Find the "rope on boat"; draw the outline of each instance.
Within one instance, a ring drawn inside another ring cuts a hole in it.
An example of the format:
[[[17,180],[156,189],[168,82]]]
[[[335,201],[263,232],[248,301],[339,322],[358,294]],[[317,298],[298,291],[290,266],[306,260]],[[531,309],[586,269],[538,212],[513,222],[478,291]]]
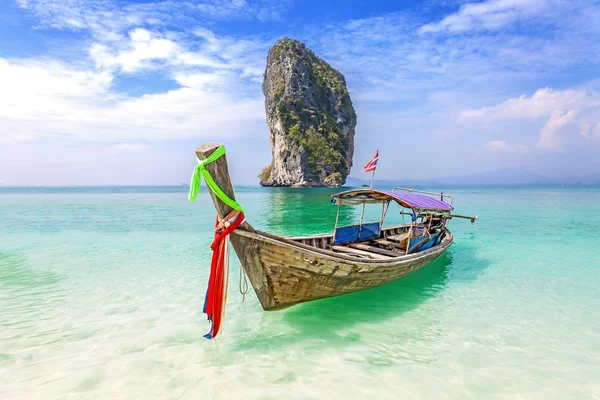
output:
[[[240,262],[240,265],[239,290],[242,296],[242,304],[245,300],[245,296],[248,292],[249,291],[249,287],[246,273],[245,272]]]
[[[203,177],[210,190],[224,203],[233,209],[225,218],[216,217],[214,239],[211,245],[213,252],[211,262],[209,280],[203,310],[211,324],[211,331],[204,336],[208,339],[214,339],[220,334],[224,317],[227,293],[229,268],[229,234],[235,230],[244,220],[243,209],[239,203],[227,196],[214,180],[206,169],[206,165],[216,160],[225,154],[225,147],[221,145],[205,160],[198,160],[198,164],[194,170],[191,180],[188,199],[194,203],[201,187],[201,177]],[[248,290],[248,284],[244,273],[244,282],[242,282],[243,270],[241,266],[240,279],[240,291],[244,297]]]

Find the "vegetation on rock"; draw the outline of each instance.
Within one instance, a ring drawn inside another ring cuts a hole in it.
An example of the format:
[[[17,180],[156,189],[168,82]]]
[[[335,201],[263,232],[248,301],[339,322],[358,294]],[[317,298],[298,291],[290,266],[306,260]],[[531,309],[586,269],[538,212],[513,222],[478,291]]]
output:
[[[271,172],[272,168],[271,165],[268,166],[262,169],[258,176],[258,177],[260,180],[261,185],[263,185],[263,183],[269,182],[271,176]]]

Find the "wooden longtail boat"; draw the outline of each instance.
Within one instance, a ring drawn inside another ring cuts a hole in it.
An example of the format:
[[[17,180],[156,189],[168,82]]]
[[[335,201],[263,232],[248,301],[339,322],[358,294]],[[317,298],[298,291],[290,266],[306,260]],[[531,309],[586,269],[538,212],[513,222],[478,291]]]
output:
[[[363,223],[363,217],[358,225],[338,227],[336,222],[334,233],[297,237],[281,237],[254,229],[249,223],[243,222],[229,237],[244,270],[250,281],[264,310],[276,310],[304,302],[351,293],[379,286],[401,278],[422,268],[440,256],[453,243],[453,235],[447,228],[448,221],[453,217],[466,218],[473,222],[477,217],[467,217],[452,215],[453,206],[443,201],[451,196],[440,194],[441,200],[422,194],[410,189],[387,191],[371,189],[354,189],[332,195],[332,203],[338,205],[338,217],[342,204],[363,206],[363,216],[365,204],[382,204],[381,221],[373,223]],[[236,199],[228,173],[226,155],[204,166],[215,182],[230,199]],[[387,227],[381,227],[391,201],[403,206],[403,214],[411,216],[412,223]],[[208,143],[200,146],[195,152],[199,161],[205,160],[222,144]],[[211,196],[218,214],[222,219],[233,210],[211,191]]]

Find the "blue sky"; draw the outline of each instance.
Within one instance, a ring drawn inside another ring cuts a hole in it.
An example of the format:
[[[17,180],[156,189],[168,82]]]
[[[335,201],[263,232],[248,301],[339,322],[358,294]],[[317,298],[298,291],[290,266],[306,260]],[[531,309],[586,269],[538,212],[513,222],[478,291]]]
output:
[[[261,85],[267,50],[284,35],[301,41],[345,75],[358,117],[353,175],[361,177],[360,168],[380,149],[377,178],[433,178],[506,168],[520,168],[550,177],[600,175],[600,0],[489,0],[472,2],[457,0],[398,1],[221,0],[148,2],[104,0],[0,0],[0,182],[6,185],[173,184],[187,182],[195,163],[194,148],[203,141],[225,142],[235,183],[257,183],[256,173],[271,161]]]

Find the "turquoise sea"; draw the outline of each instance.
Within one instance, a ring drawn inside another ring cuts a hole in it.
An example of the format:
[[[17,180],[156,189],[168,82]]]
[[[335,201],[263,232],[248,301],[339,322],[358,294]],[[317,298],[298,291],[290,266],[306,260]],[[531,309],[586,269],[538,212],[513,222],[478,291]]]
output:
[[[214,211],[204,186],[196,204],[188,203],[186,187],[95,187],[87,188],[0,188],[0,399],[422,399],[585,399],[600,398],[600,188],[467,188],[445,189],[454,195],[457,214],[480,214],[476,224],[454,219],[450,226],[456,242],[440,259],[407,278],[373,290],[296,306],[282,311],[264,313],[252,291],[243,300],[238,290],[239,261],[232,259],[227,309],[222,336],[212,341],[202,338],[210,327],[201,311],[207,282]],[[276,233],[292,235],[331,231],[337,207],[328,204],[332,190],[237,187],[237,197],[254,227]],[[358,218],[359,210],[344,209],[343,222]],[[389,223],[401,221],[396,208],[389,211]],[[380,208],[368,209],[368,217],[380,214]]]

